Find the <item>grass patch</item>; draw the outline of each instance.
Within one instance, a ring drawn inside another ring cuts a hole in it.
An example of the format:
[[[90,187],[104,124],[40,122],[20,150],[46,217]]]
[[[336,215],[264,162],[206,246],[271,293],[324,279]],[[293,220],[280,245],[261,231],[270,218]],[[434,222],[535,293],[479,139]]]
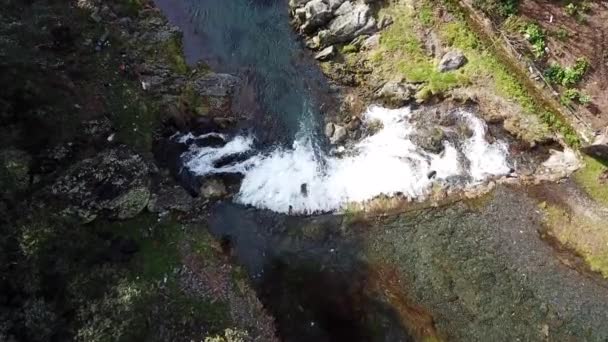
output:
[[[103,231],[108,231],[123,237],[133,239],[137,244],[139,248],[132,266],[135,276],[150,280],[157,280],[161,279],[166,275],[172,272],[174,268],[179,266],[181,261],[178,250],[178,243],[183,237],[183,229],[181,225],[171,220],[164,221],[159,222],[156,215],[144,213],[133,219],[125,221],[99,222],[94,223],[96,230]]]
[[[564,245],[572,249],[578,254],[583,257],[585,261],[592,270],[601,274],[608,279],[608,232],[605,228],[605,224],[601,220],[593,219],[584,215],[571,213],[556,205],[550,204],[544,204],[545,217],[545,222],[548,226],[550,233]]]
[[[526,112],[539,118],[546,127],[531,130],[539,132],[551,131],[562,135],[566,143],[574,148],[580,146],[580,139],[574,129],[558,115],[548,111],[531,96],[526,88],[508,66],[491,50],[482,46],[478,41],[477,37],[467,24],[463,13],[449,0],[443,1],[458,19],[450,23],[439,23],[435,25],[445,38],[455,46],[463,50],[469,59],[469,63],[464,70],[469,73],[472,80],[480,84],[494,88],[497,94],[512,100],[521,105]],[[536,135],[533,140],[545,138]],[[492,79],[487,80],[488,76]]]
[[[582,187],[589,196],[599,203],[605,206],[608,206],[608,185],[600,183],[599,179],[600,175],[608,170],[608,166],[600,161],[585,155],[584,160],[586,165],[575,174],[574,179],[578,185]]]
[[[189,67],[186,62],[183,52],[183,45],[182,40],[180,36],[176,36],[169,39],[161,46],[160,50],[163,56],[169,63],[173,71],[179,74],[185,75],[189,71]]]
[[[382,33],[380,47],[383,51],[373,55],[372,60],[388,74],[394,75],[399,74],[404,76],[407,81],[425,83],[421,93],[438,94],[456,87],[470,83],[467,75],[461,70],[453,72],[442,73],[437,70],[435,61],[428,57],[421,42],[416,34],[416,23],[420,20],[412,11],[404,6],[397,5],[390,13],[396,19],[394,23]],[[423,17],[420,21],[430,26],[433,22],[431,7],[425,6],[423,11],[418,14]]]
[[[529,95],[529,91],[522,85],[512,71],[495,56],[491,50],[485,48],[477,36],[468,26],[461,13],[452,9],[457,20],[446,22],[435,19],[433,3],[427,1],[420,5],[421,10],[416,13],[408,6],[396,4],[384,10],[395,19],[393,24],[382,33],[379,49],[371,54],[370,60],[375,64],[375,68],[389,78],[395,75],[403,75],[405,79],[411,82],[425,83],[417,97],[420,101],[451,89],[472,84],[477,84],[484,87],[491,87],[497,95],[510,99],[520,104],[525,112],[530,113],[531,118],[521,118],[519,121],[524,132],[519,136],[530,141],[539,141],[545,139],[548,132],[553,131],[561,133],[569,144],[575,146],[579,144],[578,137],[572,128],[555,115],[543,115],[546,111]],[[467,56],[468,62],[461,70],[444,73],[437,72],[436,61],[427,55],[418,32],[425,30],[427,26],[433,28],[444,42],[453,49],[461,50]]]

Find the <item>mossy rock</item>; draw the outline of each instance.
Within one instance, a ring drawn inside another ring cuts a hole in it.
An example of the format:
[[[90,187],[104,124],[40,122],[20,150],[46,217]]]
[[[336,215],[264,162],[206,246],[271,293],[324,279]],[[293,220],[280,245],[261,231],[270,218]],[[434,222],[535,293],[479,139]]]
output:
[[[22,191],[27,189],[29,185],[30,175],[29,176],[31,157],[26,152],[16,149],[9,149],[0,151],[0,187],[6,192]]]

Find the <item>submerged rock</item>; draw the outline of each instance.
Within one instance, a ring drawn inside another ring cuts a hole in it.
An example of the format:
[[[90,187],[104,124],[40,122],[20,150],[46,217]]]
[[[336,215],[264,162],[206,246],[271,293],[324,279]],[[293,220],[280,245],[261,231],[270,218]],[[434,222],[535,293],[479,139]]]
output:
[[[465,65],[468,61],[464,54],[459,51],[448,51],[442,58],[438,66],[438,72],[446,72],[458,69]]]
[[[147,206],[150,195],[150,167],[141,156],[124,146],[120,147],[104,151],[92,158],[83,160],[72,167],[50,187],[50,192],[57,198],[64,208],[63,214],[76,216],[85,222],[90,222],[103,213],[109,218],[122,219],[133,218]]]
[[[228,194],[225,184],[219,179],[215,178],[205,179],[200,189],[200,195],[207,199],[216,199],[224,197]]]
[[[443,142],[446,138],[445,132],[441,129],[436,127],[420,127],[416,132],[411,138],[414,143],[415,144],[424,150],[431,153],[437,154],[441,153],[444,149]]]

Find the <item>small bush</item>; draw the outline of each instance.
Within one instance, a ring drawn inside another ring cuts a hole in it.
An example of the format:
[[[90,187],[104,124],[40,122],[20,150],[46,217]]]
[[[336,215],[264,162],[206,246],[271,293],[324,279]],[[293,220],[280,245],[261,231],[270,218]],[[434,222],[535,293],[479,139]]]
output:
[[[502,20],[507,18],[513,15],[517,14],[519,0],[474,0],[472,5],[476,8],[482,10],[486,14],[491,17]]]
[[[551,83],[561,85],[567,87],[573,86],[580,82],[584,77],[590,66],[589,61],[585,58],[580,58],[576,61],[574,66],[565,68],[560,65],[555,63],[548,67],[545,71],[545,76]]]
[[[538,24],[534,23],[530,23],[524,27],[523,31],[525,38],[529,41],[532,46],[532,52],[536,58],[541,58],[545,55],[546,45],[546,35],[544,31]]]
[[[560,99],[561,103],[565,105],[570,105],[573,103],[578,103],[584,105],[585,105],[591,102],[591,99],[589,95],[583,93],[576,89],[567,89],[562,95]]]

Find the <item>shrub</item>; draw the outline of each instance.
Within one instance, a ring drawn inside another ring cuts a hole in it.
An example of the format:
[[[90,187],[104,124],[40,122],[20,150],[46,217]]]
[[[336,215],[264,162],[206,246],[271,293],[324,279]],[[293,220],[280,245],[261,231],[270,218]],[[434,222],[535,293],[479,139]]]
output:
[[[518,8],[519,0],[474,0],[472,5],[476,8],[482,10],[486,14],[491,17],[502,20],[517,13]]]
[[[544,31],[538,24],[534,23],[530,23],[524,27],[523,33],[526,39],[531,43],[532,47],[532,52],[536,58],[541,58],[544,56],[546,47],[546,35]]]
[[[576,102],[580,104],[585,105],[591,102],[591,98],[588,94],[583,93],[576,89],[567,89],[562,95],[560,99],[561,103],[565,105],[570,105],[574,102]]]
[[[573,86],[580,82],[583,78],[588,70],[590,66],[589,61],[585,58],[580,58],[576,60],[576,61],[574,66],[565,68],[560,65],[555,63],[549,66],[545,71],[545,76],[549,81],[549,82],[567,87]]]

